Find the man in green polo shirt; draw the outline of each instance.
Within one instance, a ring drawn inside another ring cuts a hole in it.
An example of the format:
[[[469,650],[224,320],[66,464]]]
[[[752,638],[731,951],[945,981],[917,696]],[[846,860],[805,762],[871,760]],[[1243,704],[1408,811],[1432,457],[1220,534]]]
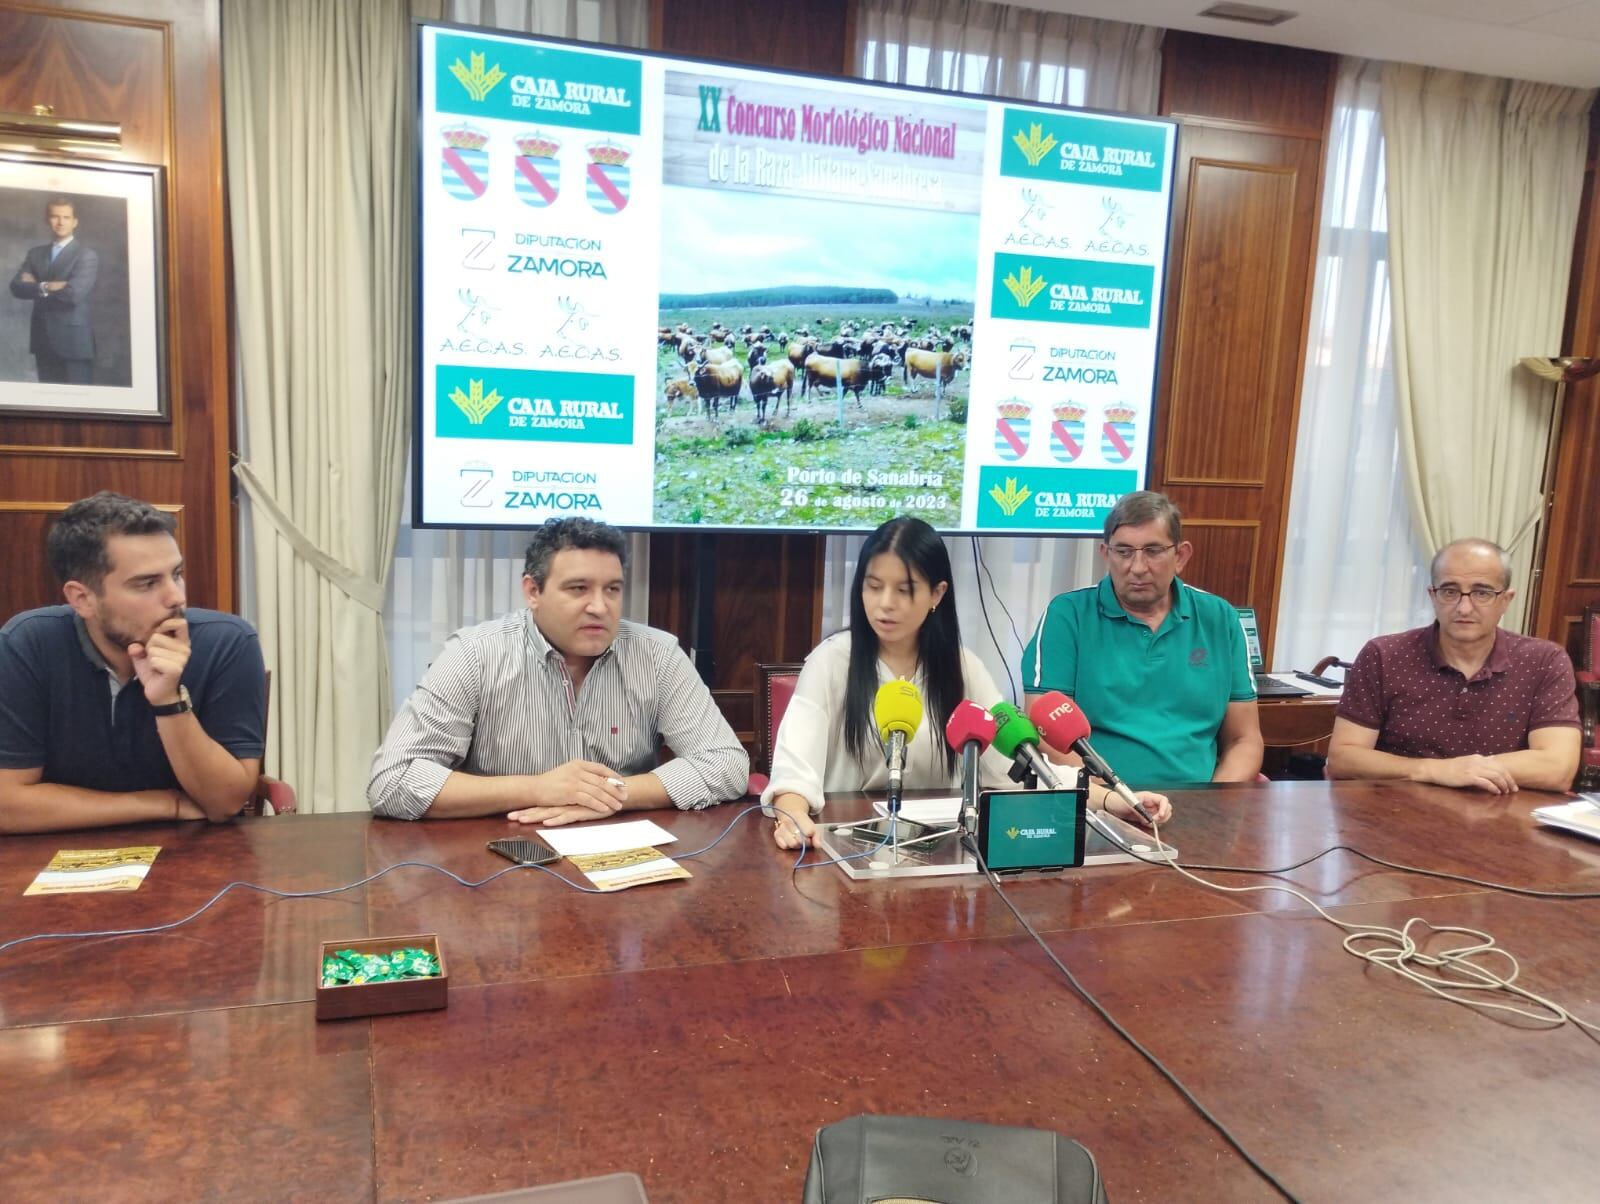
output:
[[[1073,697],[1092,725],[1095,750],[1134,787],[1253,780],[1261,768],[1263,749],[1253,677],[1237,612],[1227,601],[1185,584],[1178,576],[1192,555],[1192,545],[1182,539],[1180,512],[1164,494],[1140,490],[1123,497],[1107,516],[1100,551],[1109,571],[1098,585],[1058,595],[1049,605],[1025,651],[1022,666],[1025,691],[1031,695],[1057,690]],[[1077,759],[1056,751],[1057,760]]]

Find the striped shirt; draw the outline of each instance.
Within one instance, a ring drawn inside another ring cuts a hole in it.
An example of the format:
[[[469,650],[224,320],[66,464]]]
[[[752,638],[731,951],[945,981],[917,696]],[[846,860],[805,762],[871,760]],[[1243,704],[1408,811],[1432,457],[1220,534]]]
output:
[[[376,814],[405,819],[422,818],[453,771],[482,776],[541,774],[577,758],[601,763],[623,775],[654,772],[677,808],[700,808],[746,793],[749,758],[673,635],[624,620],[611,646],[595,660],[575,695],[561,654],[549,645],[526,609],[453,633],[393,722],[373,762],[367,800]],[[676,759],[657,765],[661,743],[671,747]]]

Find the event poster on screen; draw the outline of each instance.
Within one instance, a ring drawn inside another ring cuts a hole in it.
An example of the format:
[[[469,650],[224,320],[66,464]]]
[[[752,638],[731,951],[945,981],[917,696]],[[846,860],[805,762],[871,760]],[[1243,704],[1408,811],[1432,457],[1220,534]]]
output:
[[[952,532],[1093,533],[1121,495],[1144,486],[1150,445],[1175,135],[1173,123],[627,53],[609,48],[421,26],[418,205],[421,242],[415,489],[421,524],[524,527],[567,514],[633,527],[868,529],[906,512]]]

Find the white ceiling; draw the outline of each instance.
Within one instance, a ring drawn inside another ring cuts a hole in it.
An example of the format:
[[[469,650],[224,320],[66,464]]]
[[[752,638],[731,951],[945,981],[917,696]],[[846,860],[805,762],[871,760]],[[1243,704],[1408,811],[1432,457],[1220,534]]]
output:
[[[1600,86],[1600,0],[1248,0],[1257,4],[1295,12],[1299,15],[1276,26],[1266,27],[1197,16],[1212,0],[1012,0],[1029,7],[1257,41],[1310,48],[1376,59],[1417,63],[1507,77],[1589,87]]]

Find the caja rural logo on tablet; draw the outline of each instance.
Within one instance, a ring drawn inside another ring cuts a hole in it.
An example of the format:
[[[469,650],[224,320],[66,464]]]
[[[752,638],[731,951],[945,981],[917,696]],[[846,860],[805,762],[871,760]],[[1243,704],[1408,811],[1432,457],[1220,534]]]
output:
[[[632,443],[634,419],[634,380],[629,375],[441,365],[435,369],[435,435],[444,438],[623,444]]]

